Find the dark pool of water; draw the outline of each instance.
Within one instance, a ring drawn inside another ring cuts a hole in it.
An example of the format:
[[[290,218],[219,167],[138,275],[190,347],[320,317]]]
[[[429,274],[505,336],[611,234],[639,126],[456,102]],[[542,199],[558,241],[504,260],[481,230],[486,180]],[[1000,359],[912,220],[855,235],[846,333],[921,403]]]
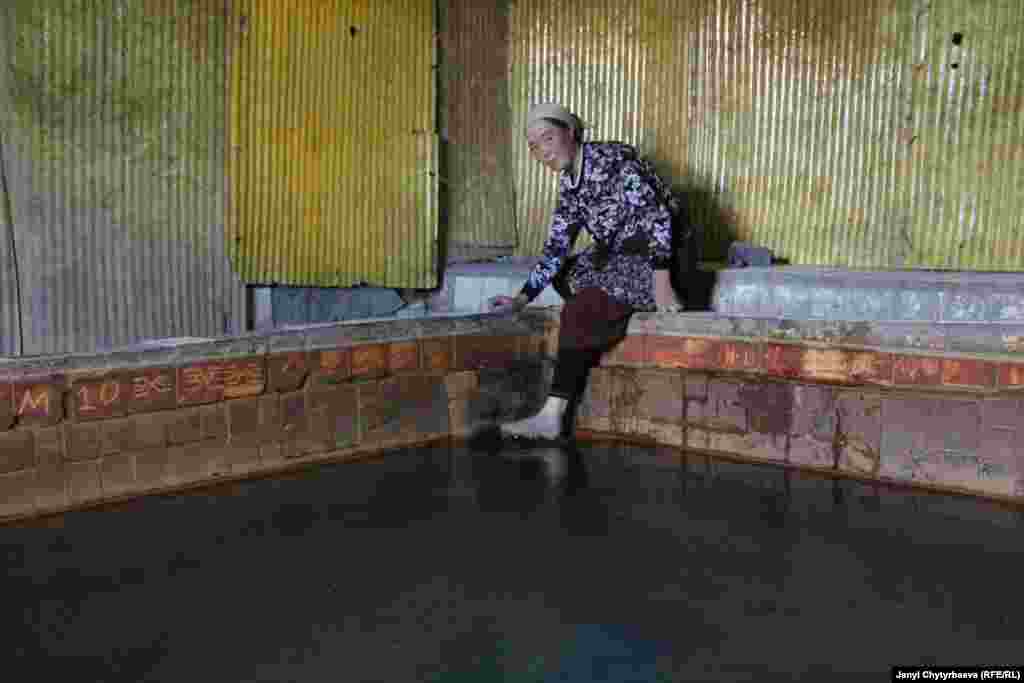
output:
[[[644,447],[592,444],[580,446],[560,479],[549,476],[557,451],[491,455],[445,445],[397,452],[376,460],[316,468],[287,477],[239,483],[188,495],[144,499],[124,506],[73,513],[41,523],[0,527],[0,554],[5,566],[0,614],[5,671],[27,672],[32,680],[278,682],[696,681],[835,680],[887,680],[892,664],[1020,663],[1024,645],[1024,524],[1021,513],[971,499],[897,491]]]

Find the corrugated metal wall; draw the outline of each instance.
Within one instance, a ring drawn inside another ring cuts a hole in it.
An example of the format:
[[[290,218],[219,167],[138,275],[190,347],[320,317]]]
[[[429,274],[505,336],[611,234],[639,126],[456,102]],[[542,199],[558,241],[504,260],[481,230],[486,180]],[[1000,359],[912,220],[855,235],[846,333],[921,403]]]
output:
[[[94,350],[156,337],[206,336],[237,332],[244,328],[244,288],[232,272],[226,252],[224,168],[227,12],[224,0],[7,0],[5,4],[11,81],[6,89],[10,104],[5,155],[21,279],[25,354]],[[0,305],[12,305],[5,295]]]
[[[512,169],[513,134],[508,101],[508,45],[509,9],[506,2],[466,2],[462,0],[442,0],[439,4],[442,41],[442,137],[445,142],[443,158],[443,191],[445,199],[448,255],[450,259],[462,260],[490,253],[505,246],[508,253],[516,244],[515,200]]]
[[[240,28],[233,66],[230,175],[232,189],[232,256],[238,271],[246,282],[320,286],[347,286],[363,281],[390,287],[433,287],[437,279],[437,146],[435,100],[435,21],[433,0],[235,0],[235,22]]]
[[[11,196],[8,188],[9,166],[7,162],[13,150],[11,133],[13,121],[13,105],[9,80],[9,70],[3,67],[9,63],[9,47],[13,36],[9,9],[0,8],[0,355],[17,355],[21,352],[20,315],[17,274],[17,264],[14,248],[14,227],[11,212]]]
[[[530,104],[542,100],[560,100],[593,124],[592,139],[618,139],[638,145],[685,196],[706,233],[706,257],[721,258],[731,239],[754,240],[796,263],[865,267],[933,267],[1018,270],[1024,268],[1024,201],[1016,190],[1024,179],[1024,148],[1022,144],[1024,5],[1002,0],[867,0],[851,3],[822,0],[642,0],[638,2],[521,0],[513,7],[511,97],[517,131]],[[522,255],[540,253],[553,203],[555,179],[529,160],[521,143],[514,145]]]

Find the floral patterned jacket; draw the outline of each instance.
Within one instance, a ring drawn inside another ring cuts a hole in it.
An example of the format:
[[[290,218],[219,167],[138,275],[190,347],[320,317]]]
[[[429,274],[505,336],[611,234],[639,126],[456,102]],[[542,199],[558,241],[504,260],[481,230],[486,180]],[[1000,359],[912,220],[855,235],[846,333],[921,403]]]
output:
[[[573,294],[584,287],[599,287],[614,299],[640,310],[654,310],[655,304],[653,294],[653,270],[667,268],[671,253],[672,214],[669,208],[672,198],[667,188],[648,162],[640,158],[632,146],[614,142],[590,142],[582,145],[583,162],[580,182],[574,187],[571,171],[560,173],[558,199],[541,260],[531,272],[521,292],[532,302],[568,262],[567,271],[562,275]],[[582,227],[594,238],[594,244],[570,259],[570,252]]]

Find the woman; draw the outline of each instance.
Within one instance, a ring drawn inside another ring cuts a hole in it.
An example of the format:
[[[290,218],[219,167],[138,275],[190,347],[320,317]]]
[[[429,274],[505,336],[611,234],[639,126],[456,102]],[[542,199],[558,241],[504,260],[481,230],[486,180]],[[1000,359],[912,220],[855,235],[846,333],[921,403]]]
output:
[[[559,175],[558,199],[541,259],[518,295],[493,297],[489,302],[493,311],[517,312],[538,296],[547,285],[554,284],[564,298],[554,379],[545,405],[536,416],[501,426],[505,435],[539,438],[554,438],[571,435],[573,421],[569,407],[581,397],[590,370],[599,363],[600,356],[624,338],[630,316],[636,310],[655,310],[656,300],[679,306],[670,284],[668,270],[672,246],[672,214],[669,208],[670,194],[649,163],[639,158],[634,147],[614,142],[583,142],[581,120],[559,104],[536,105],[527,116],[526,139],[532,157]],[[594,244],[576,256],[569,256],[581,228],[593,236]]]

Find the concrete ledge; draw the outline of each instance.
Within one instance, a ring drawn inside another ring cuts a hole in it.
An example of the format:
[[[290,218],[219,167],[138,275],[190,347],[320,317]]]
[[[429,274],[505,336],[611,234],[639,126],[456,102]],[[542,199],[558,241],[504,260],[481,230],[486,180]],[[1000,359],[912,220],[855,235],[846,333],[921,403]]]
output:
[[[713,296],[713,309],[719,313],[738,316],[777,317],[796,319],[897,321],[1024,324],[1024,275],[1011,273],[862,270],[793,266],[788,267],[727,269],[717,272],[717,283]]]

